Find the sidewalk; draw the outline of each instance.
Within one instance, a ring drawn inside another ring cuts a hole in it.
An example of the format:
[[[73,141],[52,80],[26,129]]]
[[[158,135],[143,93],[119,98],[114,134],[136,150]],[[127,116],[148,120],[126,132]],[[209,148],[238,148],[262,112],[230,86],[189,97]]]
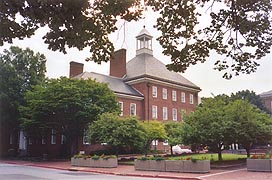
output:
[[[99,168],[79,167],[71,166],[70,161],[58,162],[31,162],[27,161],[9,160],[0,160],[0,163],[17,164],[21,165],[39,167],[57,169],[61,170],[78,171],[96,173],[115,175],[124,176],[133,176],[142,177],[161,178],[171,179],[190,180],[219,180],[217,179],[224,180],[259,180],[257,179],[266,180],[272,180],[272,173],[258,172],[248,172],[245,168],[231,169],[233,170],[227,169],[213,169],[208,173],[204,174],[190,173],[184,173],[166,172],[144,171],[136,171],[133,166],[124,165],[120,165],[116,168]]]
[[[63,170],[78,171],[87,172],[98,173],[114,175],[125,176],[149,177],[156,178],[167,178],[171,179],[192,180],[198,180],[200,179],[196,178],[202,174],[186,173],[162,172],[148,171],[135,171],[134,166],[124,165],[120,165],[119,164],[117,168],[98,168],[80,167],[72,166],[70,165],[70,161],[60,162],[30,162],[26,161],[10,160],[0,160],[0,163],[17,164],[21,165],[39,167],[56,169]],[[221,170],[216,170],[217,173]]]

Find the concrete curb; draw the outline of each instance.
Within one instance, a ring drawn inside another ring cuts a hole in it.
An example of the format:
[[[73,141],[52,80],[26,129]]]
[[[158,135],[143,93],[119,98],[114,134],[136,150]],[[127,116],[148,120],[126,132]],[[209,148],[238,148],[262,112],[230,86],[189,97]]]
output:
[[[100,174],[104,174],[120,176],[125,176],[138,177],[155,178],[162,178],[171,179],[188,180],[201,180],[200,178],[190,177],[183,177],[167,175],[161,175],[143,174],[125,173],[121,173],[96,170],[91,170],[75,168],[66,168],[50,166],[36,164],[30,163],[16,162],[4,161],[0,161],[0,163],[13,164],[15,164],[27,166],[44,168],[60,170],[73,171],[88,172]]]

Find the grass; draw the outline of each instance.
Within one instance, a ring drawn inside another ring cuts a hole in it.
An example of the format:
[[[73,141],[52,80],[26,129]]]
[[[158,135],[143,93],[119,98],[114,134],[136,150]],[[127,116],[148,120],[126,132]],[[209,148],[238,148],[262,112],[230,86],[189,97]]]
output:
[[[200,154],[188,155],[182,156],[170,157],[171,160],[174,160],[185,159],[189,157],[199,159],[205,159],[210,160],[214,162],[217,162],[218,160],[218,156],[215,152],[214,154]],[[222,154],[222,157],[223,161],[234,161],[244,159],[248,158],[247,157],[246,155],[234,154],[224,154],[226,153]]]
[[[223,161],[221,162],[218,161],[218,155],[215,153],[211,154],[191,154],[179,156],[171,157],[167,157],[172,160],[176,160],[185,159],[189,157],[195,159],[204,159],[211,160],[212,163],[219,164],[233,164],[245,161],[245,160],[247,157],[246,155],[236,154],[222,154]],[[121,165],[134,165],[134,161],[119,161],[118,164]]]

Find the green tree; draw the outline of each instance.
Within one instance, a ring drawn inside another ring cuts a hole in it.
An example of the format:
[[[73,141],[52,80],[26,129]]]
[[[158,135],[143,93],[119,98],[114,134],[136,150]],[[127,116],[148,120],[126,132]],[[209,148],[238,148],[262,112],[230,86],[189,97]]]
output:
[[[21,39],[32,36],[39,27],[49,26],[49,32],[43,37],[51,50],[58,50],[65,53],[67,47],[75,47],[81,50],[85,47],[90,47],[91,57],[87,59],[100,63],[103,61],[108,61],[113,51],[113,45],[108,38],[108,35],[117,29],[116,24],[117,19],[123,19],[128,21],[137,20],[143,17],[142,13],[145,8],[150,8],[158,14],[156,28],[161,31],[161,35],[158,39],[164,50],[163,53],[170,56],[172,63],[167,66],[170,69],[179,72],[183,72],[191,65],[201,62],[205,62],[212,51],[222,56],[215,64],[215,69],[226,72],[222,77],[229,78],[240,73],[247,73],[255,72],[257,68],[259,59],[265,56],[270,52],[270,48],[272,44],[272,30],[270,21],[271,7],[272,2],[268,0],[196,0],[144,0],[144,5],[141,5],[141,0],[79,0],[75,1],[61,0],[33,1],[27,0],[2,0],[0,3],[0,15],[1,27],[0,46],[5,42],[12,43],[12,40],[17,37]],[[202,15],[209,13],[209,18],[205,18],[205,23],[198,24],[203,21]]]
[[[39,53],[35,53],[28,48],[24,49],[18,48],[20,47],[11,46],[9,50],[5,49],[0,55],[0,126],[9,129],[9,131],[18,130],[19,126],[19,116],[20,118],[19,110],[19,106],[25,104],[24,96],[27,90],[32,90],[32,86],[40,83],[44,81],[45,77],[46,68],[45,67],[46,59],[44,55]],[[2,133],[1,137],[5,136]]]
[[[232,133],[234,128],[231,124],[232,122],[227,117],[226,110],[228,102],[226,100],[226,96],[216,96],[218,97],[204,99],[201,106],[197,107],[195,111],[189,115],[184,117],[183,131],[182,129],[183,135],[183,140],[185,144],[193,145],[197,145],[208,146],[211,151],[218,153],[218,158],[221,162],[222,158],[222,152],[224,145],[228,145],[232,140]]]
[[[86,80],[71,79],[63,77],[58,79],[52,79],[47,81],[42,85],[38,85],[34,87],[33,91],[28,91],[26,94],[26,105],[21,107],[22,119],[22,126],[31,134],[38,134],[51,129],[55,129],[66,136],[68,143],[71,155],[78,153],[78,138],[83,135],[84,129],[92,122],[98,119],[99,115],[106,112],[118,112],[120,109],[116,102],[116,97],[106,84],[96,82],[90,79]]]
[[[228,106],[227,111],[227,115],[231,122],[232,120],[232,126],[236,128],[233,132],[232,130],[234,142],[240,144],[246,149],[247,155],[249,158],[250,154],[250,150],[252,145],[257,143],[260,144],[262,143],[267,144],[271,141],[272,137],[272,119],[268,115],[252,105],[252,104],[245,100],[234,100],[236,101],[230,103]]]
[[[152,141],[161,140],[165,140],[167,136],[164,126],[161,122],[152,120],[154,121],[146,121],[142,122],[142,126],[143,126],[146,132],[146,136],[147,136],[145,145],[145,149],[146,151],[150,150]],[[155,146],[155,152],[156,150],[156,144]]]
[[[242,100],[246,100],[250,103],[254,105],[258,108],[265,112],[269,113],[269,110],[265,107],[264,102],[261,97],[254,92],[255,91],[244,90],[242,91],[238,91],[238,92],[234,94],[234,93],[231,94],[230,99],[232,101],[238,100],[238,99]]]
[[[174,146],[182,143],[182,134],[183,136],[182,129],[182,124],[178,122],[168,122],[164,124],[165,130],[167,135],[167,139],[171,149],[171,155],[173,155],[173,152],[172,147]]]
[[[88,133],[90,140],[97,143],[106,143],[112,146],[115,150],[117,155],[119,154],[119,150],[123,148],[130,150],[142,151],[145,144],[146,134],[145,136],[145,131],[141,125],[140,126],[139,120],[135,117],[121,117],[116,114],[105,113],[100,116],[99,120],[96,121],[90,125]]]

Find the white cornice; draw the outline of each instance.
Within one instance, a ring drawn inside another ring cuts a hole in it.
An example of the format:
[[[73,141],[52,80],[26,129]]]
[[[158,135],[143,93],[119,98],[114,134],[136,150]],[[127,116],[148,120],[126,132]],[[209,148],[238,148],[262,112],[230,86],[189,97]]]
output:
[[[159,80],[154,79],[147,77],[143,77],[141,78],[127,81],[126,83],[130,85],[136,84],[138,83],[149,82],[157,84],[164,85],[170,87],[178,88],[179,89],[191,91],[195,92],[199,92],[202,90],[198,89],[192,88],[184,86],[171,83]]]
[[[142,97],[130,95],[118,93],[115,92],[116,96],[121,98],[125,98],[138,100],[142,100],[145,98],[143,97]]]

